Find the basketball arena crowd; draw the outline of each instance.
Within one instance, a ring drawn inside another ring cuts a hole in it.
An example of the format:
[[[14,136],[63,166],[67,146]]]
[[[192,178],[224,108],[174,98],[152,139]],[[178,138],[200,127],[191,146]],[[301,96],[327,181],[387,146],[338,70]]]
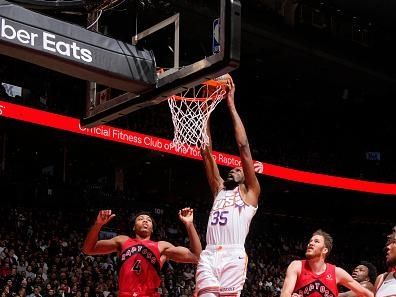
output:
[[[118,262],[116,254],[101,256],[87,256],[82,253],[81,248],[87,231],[96,217],[97,209],[72,209],[53,211],[42,209],[7,208],[0,210],[2,221],[0,228],[0,275],[1,297],[117,297],[117,272]],[[249,261],[247,278],[242,296],[279,297],[287,265],[293,260],[303,258],[306,243],[313,230],[312,226],[319,223],[326,226],[330,231],[334,230],[335,246],[331,261],[350,271],[362,260],[370,261],[381,271],[385,270],[383,249],[390,226],[382,224],[367,224],[363,222],[340,227],[335,221],[312,222],[309,218],[279,216],[259,211],[254,220],[246,245]],[[169,261],[162,270],[160,293],[164,296],[193,296],[195,268],[193,264],[180,264]],[[164,208],[153,208],[158,225],[154,235],[159,239],[166,240],[175,244],[188,246],[188,238],[181,222],[178,221],[174,207],[169,206]],[[117,214],[117,219],[100,233],[100,238],[107,238],[119,233],[130,234],[132,212],[124,208],[112,210]],[[204,245],[204,239],[207,212],[201,212],[197,210],[195,220]]]

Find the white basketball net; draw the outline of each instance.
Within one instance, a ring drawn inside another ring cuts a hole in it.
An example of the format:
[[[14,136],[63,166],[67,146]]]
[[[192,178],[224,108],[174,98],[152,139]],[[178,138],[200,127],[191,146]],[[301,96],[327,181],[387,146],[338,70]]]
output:
[[[211,87],[206,84],[203,84],[189,89],[178,96],[175,95],[168,98],[168,103],[171,111],[174,128],[174,137],[173,142],[177,151],[181,149],[187,149],[192,147],[203,148],[209,145],[209,138],[206,129],[208,120],[211,113],[224,96],[226,93],[225,89],[221,84],[215,87]]]

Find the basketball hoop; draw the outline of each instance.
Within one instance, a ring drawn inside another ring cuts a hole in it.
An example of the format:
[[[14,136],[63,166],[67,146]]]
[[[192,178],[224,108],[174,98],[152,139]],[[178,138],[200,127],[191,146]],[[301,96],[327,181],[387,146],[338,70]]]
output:
[[[168,103],[171,111],[174,128],[174,136],[173,143],[177,151],[181,149],[187,149],[193,147],[200,148],[204,148],[209,145],[209,137],[206,130],[208,120],[210,115],[217,105],[224,97],[227,91],[227,80],[223,78],[226,76],[222,76],[214,80],[210,80],[191,88],[180,94],[172,96],[168,98]]]

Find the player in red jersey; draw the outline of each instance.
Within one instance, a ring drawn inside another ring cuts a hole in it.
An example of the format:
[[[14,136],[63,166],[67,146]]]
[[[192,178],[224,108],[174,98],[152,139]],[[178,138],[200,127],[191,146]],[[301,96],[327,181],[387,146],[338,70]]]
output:
[[[314,232],[307,246],[306,253],[306,260],[296,260],[291,263],[288,268],[281,293],[281,297],[338,297],[338,292],[337,285],[339,284],[348,288],[358,296],[365,297],[374,297],[373,293],[359,284],[351,275],[341,268],[325,262],[325,260],[331,251],[333,241],[331,235],[321,230]]]
[[[186,263],[197,263],[202,249],[199,237],[193,223],[193,209],[189,208],[185,208],[179,211],[179,218],[184,224],[187,230],[190,242],[190,249],[184,247],[178,246],[177,247],[166,241],[151,241],[150,238],[153,232],[154,226],[154,222],[151,216],[147,213],[139,213],[135,218],[133,229],[135,233],[135,239],[124,235],[120,235],[108,240],[98,240],[98,235],[103,225],[109,222],[116,215],[110,210],[103,210],[99,212],[95,223],[89,232],[85,240],[83,247],[83,253],[90,255],[96,255],[117,252],[119,256],[120,271],[119,272],[119,297],[155,297],[160,296],[157,289],[160,285],[160,271],[165,261],[170,260]]]

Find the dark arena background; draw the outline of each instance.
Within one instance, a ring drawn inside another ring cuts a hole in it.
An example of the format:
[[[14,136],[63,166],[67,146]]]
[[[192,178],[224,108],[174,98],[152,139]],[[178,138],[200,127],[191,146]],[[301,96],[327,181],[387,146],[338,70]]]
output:
[[[247,278],[242,296],[279,297],[287,265],[293,260],[304,257],[305,246],[313,231],[322,228],[334,237],[334,247],[330,261],[350,272],[362,260],[371,261],[381,273],[386,270],[384,249],[387,235],[395,224],[396,186],[396,123],[394,112],[396,89],[396,4],[389,0],[340,1],[336,0],[241,0],[240,67],[231,72],[236,85],[236,104],[246,128],[253,157],[264,168],[258,176],[262,191],[258,211],[252,222],[246,245],[249,261]],[[85,116],[91,83],[67,74],[69,70],[54,71],[55,66],[32,64],[27,53],[21,58],[4,44],[13,36],[8,22],[0,13],[0,204],[0,297],[117,297],[117,262],[115,254],[99,257],[85,256],[81,250],[83,240],[99,209],[111,209],[118,215],[100,234],[104,237],[131,233],[131,216],[141,210],[153,211],[158,224],[155,237],[182,245],[188,245],[187,235],[177,216],[178,209],[188,206],[195,208],[195,220],[204,246],[207,220],[212,200],[200,156],[168,153],[166,147],[173,136],[171,116],[167,102],[155,104],[110,121],[103,128],[79,126],[79,120]],[[68,24],[96,31],[104,36],[130,44],[134,35],[175,14],[180,12],[180,66],[212,55],[214,44],[212,25],[219,13],[214,1],[194,0],[131,0],[111,1],[77,0],[17,0],[12,3]],[[224,173],[234,165],[232,156],[238,155],[231,123],[225,103],[220,103],[212,115],[213,147],[223,159],[220,170]],[[161,296],[193,296],[195,266],[170,262],[162,269]],[[139,44],[153,54],[157,67],[171,68],[175,51],[172,28],[167,28]],[[106,87],[106,70],[97,75],[96,100],[104,100],[121,95],[126,90]],[[80,58],[91,59],[87,53],[73,52]],[[20,32],[20,41],[32,41]]]

